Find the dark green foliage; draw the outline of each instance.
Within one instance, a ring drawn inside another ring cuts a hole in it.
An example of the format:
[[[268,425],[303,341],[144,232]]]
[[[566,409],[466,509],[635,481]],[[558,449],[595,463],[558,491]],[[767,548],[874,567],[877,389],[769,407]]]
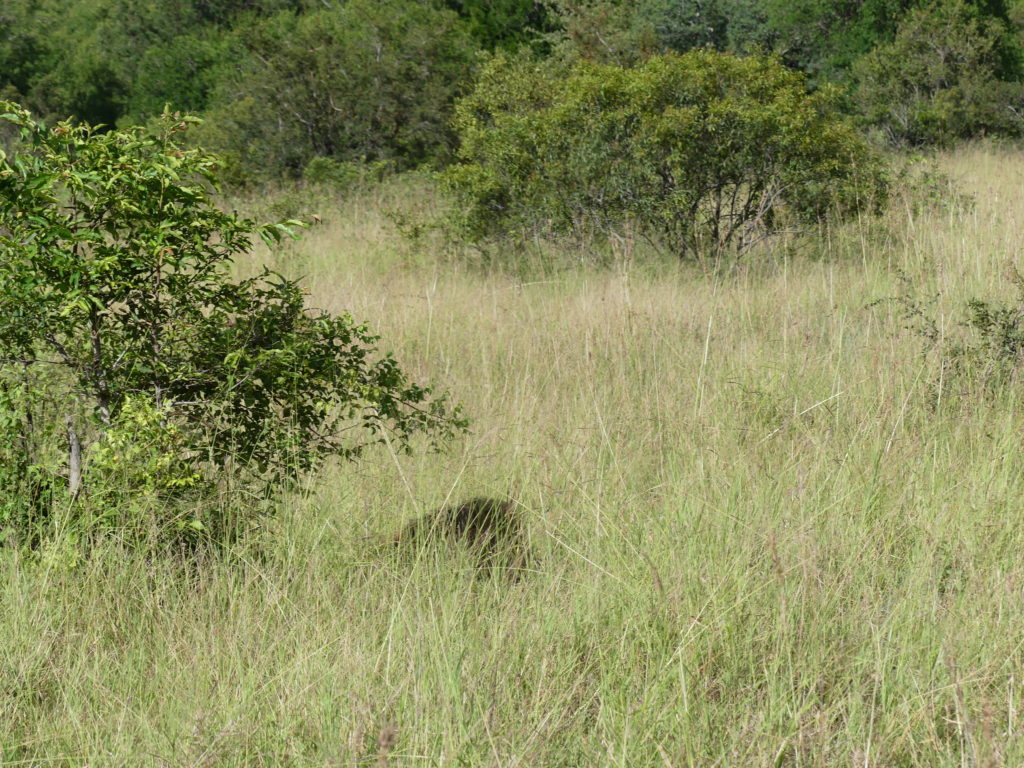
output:
[[[299,222],[260,226],[213,206],[208,185],[219,161],[203,151],[183,149],[179,138],[196,120],[166,115],[154,137],[135,129],[101,133],[65,122],[47,130],[12,103],[0,103],[3,120],[21,129],[23,149],[11,158],[0,155],[0,427],[8,456],[0,497],[26,493],[41,474],[54,477],[55,443],[69,445],[64,423],[81,439],[99,477],[125,476],[118,457],[132,456],[139,467],[120,490],[122,502],[100,504],[120,528],[118,509],[129,509],[134,486],[146,487],[158,506],[227,476],[248,478],[250,491],[265,495],[320,465],[330,455],[352,458],[387,431],[393,445],[403,447],[419,431],[443,438],[461,424],[427,388],[409,382],[393,359],[376,351],[377,337],[348,317],[307,310],[299,284],[272,272],[237,282],[228,275],[233,257],[248,250],[255,234],[272,244]],[[95,515],[104,493],[89,491],[89,471],[79,510]],[[208,531],[214,522],[192,511],[185,523]],[[76,487],[75,460],[68,458],[70,488]]]
[[[856,99],[867,121],[881,130],[896,145],[940,144],[985,132],[1019,134],[1021,126],[1020,110],[1024,107],[1024,89],[1021,84],[1004,78],[1013,75],[1014,60],[1005,43],[1006,26],[1000,21],[959,0],[945,0],[908,14],[902,22],[894,41],[878,48],[859,61],[855,70],[859,81]]]
[[[7,89],[10,94],[27,94],[33,76],[40,67],[40,60],[43,54],[43,43],[32,23],[34,3],[29,0],[5,0],[0,12],[0,90]]]
[[[322,7],[322,3],[318,0],[189,0],[189,3],[200,20],[224,24],[229,24],[239,16],[243,14],[249,14],[264,15],[285,10],[297,12],[312,8]]]
[[[139,58],[135,75],[132,79],[125,105],[126,113],[141,122],[159,113],[167,106],[179,110],[199,111],[206,108],[210,94],[216,82],[217,68],[226,57],[226,46],[210,38],[184,34],[173,38],[163,45],[149,47]]]
[[[318,0],[183,0],[179,2],[155,2],[140,0],[13,0],[0,11],[0,87],[22,96],[31,107],[48,118],[70,114],[85,122],[113,125],[124,120],[139,122],[157,115],[168,102],[175,109],[206,109],[211,87],[234,68],[238,51],[231,48],[232,30],[245,28],[272,14],[324,11],[324,4]]]
[[[703,46],[740,53],[756,50],[776,51],[786,64],[810,74],[812,82],[844,78],[850,63],[876,45],[890,40],[900,16],[918,0],[707,0],[642,0],[633,3],[622,0],[553,0],[568,39],[574,49],[585,58],[603,62],[630,63],[656,52],[670,51],[683,52]]]
[[[788,64],[808,73],[815,80],[843,80],[852,62],[876,46],[891,39],[899,20],[906,11],[918,4],[918,0],[769,0],[760,4],[763,22],[753,29],[753,42],[764,44],[781,53]]]
[[[694,48],[709,47],[724,50],[728,47],[729,17],[727,3],[720,0],[644,0],[638,7],[638,17],[649,24],[661,47],[678,52],[684,52]]]
[[[83,121],[113,125],[128,114],[139,119],[153,117],[169,102],[176,107],[204,108],[211,72],[221,46],[214,44],[202,15],[188,2],[156,3],[139,0],[40,0],[13,5],[9,17],[5,8],[0,17],[0,87],[5,79],[36,111],[49,118],[70,113]]]
[[[541,0],[444,0],[442,5],[458,13],[466,22],[468,30],[483,48],[490,50],[497,48],[515,48],[520,45],[534,41],[538,34],[551,31],[552,20],[546,4]]]
[[[583,58],[590,61],[623,65],[635,64],[657,50],[657,42],[652,25],[638,13],[638,4],[623,0],[551,0],[551,8],[561,28],[550,36],[556,42],[555,49],[559,57],[565,59]]]
[[[461,229],[475,242],[528,234],[587,236],[637,231],[677,254],[698,254],[726,247],[741,248],[792,223],[817,219],[836,204],[849,212],[869,204],[882,187],[878,163],[852,125],[836,114],[828,92],[808,94],[803,78],[769,57],[738,57],[706,50],[655,57],[632,69],[584,62],[561,68],[498,56],[485,67],[475,92],[458,104],[456,122],[462,142],[457,165],[446,171],[445,181],[458,197]]]
[[[239,69],[219,83],[215,105],[202,132],[203,140],[229,156],[237,174],[246,178],[297,176],[312,158],[322,156],[345,160],[392,160],[402,168],[445,154],[452,140],[448,127],[451,104],[471,72],[475,49],[456,15],[425,4],[390,0],[351,0],[340,7],[302,14],[280,13],[238,29],[235,40]]]
[[[591,60],[624,64],[634,62],[652,54],[669,50],[680,52],[707,46],[740,54],[760,50],[776,52],[787,65],[805,72],[813,85],[850,80],[849,69],[855,61],[877,47],[891,43],[898,27],[910,11],[928,5],[922,0],[642,0],[633,3],[622,0],[552,0],[569,42],[576,53]],[[968,3],[978,18],[1006,25],[1014,12],[1024,22],[1024,12],[1015,11],[1000,0]],[[1009,78],[1016,72],[1016,44],[1005,36],[1001,44],[1001,76]]]

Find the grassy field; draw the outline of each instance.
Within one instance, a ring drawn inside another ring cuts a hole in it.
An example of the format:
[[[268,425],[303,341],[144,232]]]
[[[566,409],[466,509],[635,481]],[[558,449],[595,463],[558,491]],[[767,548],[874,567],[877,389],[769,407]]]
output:
[[[939,379],[939,368],[890,301],[904,272],[946,333],[958,333],[966,297],[1004,298],[1012,293],[1005,271],[1024,243],[1024,157],[1008,150],[977,146],[941,160],[945,169],[972,198],[918,214],[900,197],[883,219],[850,224],[818,242],[795,241],[718,270],[641,263],[568,267],[531,278],[473,269],[411,246],[392,231],[382,209],[431,205],[424,191],[384,190],[321,212],[325,222],[276,260],[280,269],[306,275],[314,304],[367,320],[412,372],[448,388],[473,419],[472,432],[445,453],[395,457],[385,447],[322,476],[253,542],[186,575],[177,565],[110,549],[69,570],[33,565],[8,552],[0,560],[0,764],[32,766],[991,766],[1024,765],[1024,631],[1023,418],[1013,391],[986,398]],[[465,553],[432,550],[407,562],[381,556],[375,542],[406,520],[446,502],[480,494],[512,496],[524,507],[538,561],[526,579],[477,578]]]

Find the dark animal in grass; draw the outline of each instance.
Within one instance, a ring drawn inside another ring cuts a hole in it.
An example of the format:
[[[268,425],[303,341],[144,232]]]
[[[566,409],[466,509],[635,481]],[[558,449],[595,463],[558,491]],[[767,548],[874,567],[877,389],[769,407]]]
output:
[[[456,505],[447,506],[411,521],[393,535],[392,543],[401,548],[411,547],[418,548],[425,545],[462,545],[470,550],[480,568],[504,568],[511,572],[523,570],[531,560],[524,521],[515,503],[509,500],[477,497]]]

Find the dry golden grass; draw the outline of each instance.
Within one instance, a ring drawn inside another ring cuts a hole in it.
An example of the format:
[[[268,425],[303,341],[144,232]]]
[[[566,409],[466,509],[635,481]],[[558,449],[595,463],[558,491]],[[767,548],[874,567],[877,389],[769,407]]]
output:
[[[5,554],[0,616],[0,762],[13,765],[334,766],[342,765],[593,766],[1010,766],[1022,764],[1020,680],[1024,675],[1024,531],[1020,523],[1022,421],[1013,392],[993,399],[957,394],[932,407],[936,369],[891,303],[871,304],[898,291],[896,271],[904,272],[950,333],[957,332],[964,298],[1009,296],[1005,267],[1021,250],[1024,160],[1012,150],[981,146],[941,160],[974,201],[916,214],[898,199],[883,219],[852,223],[820,240],[794,240],[717,271],[669,264],[554,269],[533,280],[447,261],[430,243],[419,253],[392,231],[382,209],[432,204],[424,187],[394,186],[322,211],[325,223],[275,259],[279,269],[304,275],[314,304],[367,320],[413,374],[448,388],[473,419],[473,430],[446,453],[396,457],[383,446],[357,465],[332,468],[270,524],[261,540],[186,577],[173,565],[111,551],[69,571],[46,570]],[[415,562],[380,559],[367,544],[426,510],[478,494],[512,497],[521,503],[539,563],[525,580],[480,579],[467,552],[426,549]]]

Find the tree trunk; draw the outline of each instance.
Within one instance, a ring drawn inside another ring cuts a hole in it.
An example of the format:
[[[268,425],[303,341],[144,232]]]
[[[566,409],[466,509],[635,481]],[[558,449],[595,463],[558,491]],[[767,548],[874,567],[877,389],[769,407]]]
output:
[[[66,415],[66,421],[69,445],[68,472],[68,488],[72,499],[76,499],[81,489],[82,475],[81,448],[80,441],[70,415]]]

